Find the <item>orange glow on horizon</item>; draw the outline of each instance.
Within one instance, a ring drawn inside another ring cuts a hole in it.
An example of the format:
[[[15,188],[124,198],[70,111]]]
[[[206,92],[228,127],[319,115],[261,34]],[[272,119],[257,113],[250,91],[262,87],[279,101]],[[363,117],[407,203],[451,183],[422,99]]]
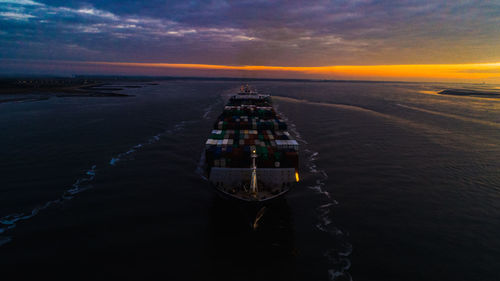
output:
[[[347,65],[304,67],[274,66],[242,65],[240,66],[224,65],[196,64],[154,63],[119,62],[85,62],[88,64],[112,66],[152,68],[188,69],[199,70],[231,70],[254,71],[293,72],[321,76],[321,78],[340,78],[344,77],[366,79],[371,79],[375,78],[404,80],[405,79],[412,80],[417,79],[426,80],[430,79],[434,80],[438,79],[451,80],[479,80],[492,79],[500,81],[500,63],[453,64],[427,64],[405,65]]]

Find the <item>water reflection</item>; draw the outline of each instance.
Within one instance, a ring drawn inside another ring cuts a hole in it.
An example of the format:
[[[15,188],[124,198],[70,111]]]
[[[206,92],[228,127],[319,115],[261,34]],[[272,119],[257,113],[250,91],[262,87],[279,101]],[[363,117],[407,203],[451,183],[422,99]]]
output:
[[[295,250],[294,232],[290,208],[285,198],[280,198],[266,205],[265,213],[261,216],[255,229],[253,227],[256,216],[263,206],[240,205],[242,204],[214,196],[210,217],[209,230],[210,239],[208,243],[210,247],[209,252],[211,264],[209,267],[211,279],[216,280],[259,280],[295,280]]]

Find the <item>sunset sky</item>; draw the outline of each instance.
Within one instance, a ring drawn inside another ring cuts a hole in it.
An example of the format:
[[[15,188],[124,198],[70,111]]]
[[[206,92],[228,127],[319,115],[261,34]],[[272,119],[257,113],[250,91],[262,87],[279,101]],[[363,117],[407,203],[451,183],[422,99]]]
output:
[[[425,81],[446,81],[500,83],[500,1],[409,1],[377,1],[363,0],[341,1],[220,1],[134,1],[10,0],[0,0],[0,74],[53,74],[57,75],[90,74],[195,76],[289,78]]]

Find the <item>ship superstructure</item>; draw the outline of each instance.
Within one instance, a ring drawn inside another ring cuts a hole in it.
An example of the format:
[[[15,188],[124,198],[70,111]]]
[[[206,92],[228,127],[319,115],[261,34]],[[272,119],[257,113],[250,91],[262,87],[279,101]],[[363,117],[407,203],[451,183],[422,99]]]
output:
[[[298,142],[287,132],[287,125],[274,110],[270,95],[260,94],[250,89],[248,85],[242,87],[238,94],[231,96],[222,113],[217,119],[210,136],[206,143],[206,160],[208,177],[210,182],[216,190],[227,197],[253,202],[266,201],[280,196],[288,192],[295,182],[299,182],[298,165]]]

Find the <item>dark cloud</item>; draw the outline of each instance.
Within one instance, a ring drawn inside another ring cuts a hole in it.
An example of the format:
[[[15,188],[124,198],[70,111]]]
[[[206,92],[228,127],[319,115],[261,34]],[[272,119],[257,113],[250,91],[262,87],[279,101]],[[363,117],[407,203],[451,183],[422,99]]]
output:
[[[324,1],[220,1],[138,1],[124,0],[118,1],[0,0],[0,59],[104,61],[125,61],[224,64],[249,64],[295,66],[346,64],[465,63],[500,61],[500,2],[488,1],[403,0],[399,1],[342,0]]]

